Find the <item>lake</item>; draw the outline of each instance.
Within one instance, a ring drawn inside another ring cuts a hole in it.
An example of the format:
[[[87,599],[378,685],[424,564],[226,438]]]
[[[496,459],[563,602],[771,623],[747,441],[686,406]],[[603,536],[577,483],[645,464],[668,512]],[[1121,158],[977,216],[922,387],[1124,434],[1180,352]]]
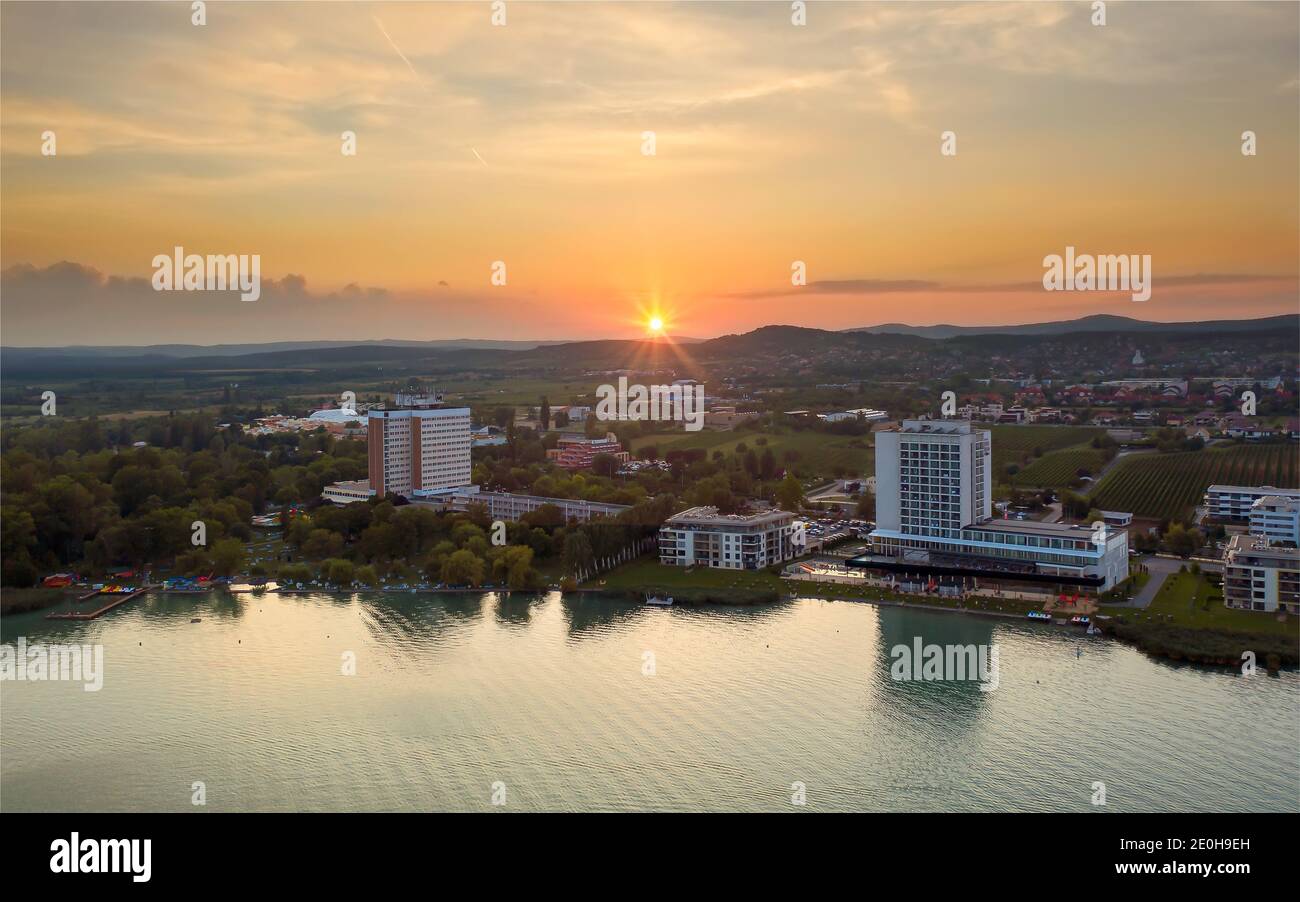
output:
[[[3,642],[102,644],[104,686],[94,693],[73,682],[0,682],[0,803],[5,811],[510,811],[1093,811],[1094,783],[1105,783],[1106,811],[1291,811],[1299,795],[1300,678],[1294,673],[1252,675],[1167,663],[1074,628],[845,602],[802,600],[749,608],[651,608],[608,597],[512,594],[182,595],[153,593],[91,622],[47,622],[43,611],[4,617]],[[974,680],[892,680],[891,648],[922,643],[998,646],[998,688],[984,692]],[[192,804],[200,782],[206,807]]]

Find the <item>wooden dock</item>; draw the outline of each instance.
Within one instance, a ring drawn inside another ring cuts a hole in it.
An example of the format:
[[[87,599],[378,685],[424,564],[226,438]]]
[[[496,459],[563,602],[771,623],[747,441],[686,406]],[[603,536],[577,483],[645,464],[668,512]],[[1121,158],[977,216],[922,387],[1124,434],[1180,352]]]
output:
[[[92,611],[86,612],[61,612],[47,615],[45,619],[60,620],[92,620],[104,614],[149,591],[152,586],[146,586],[127,594],[115,593],[106,593],[113,597],[111,601]],[[82,601],[105,593],[101,590],[82,597],[76,600]]]

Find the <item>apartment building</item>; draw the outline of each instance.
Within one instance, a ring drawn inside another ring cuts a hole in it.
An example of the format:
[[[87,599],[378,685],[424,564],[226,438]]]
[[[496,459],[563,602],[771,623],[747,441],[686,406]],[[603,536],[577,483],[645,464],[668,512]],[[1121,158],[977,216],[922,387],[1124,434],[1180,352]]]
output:
[[[659,531],[659,551],[662,564],[681,566],[706,566],[724,569],[756,570],[791,559],[800,552],[793,543],[795,514],[778,509],[754,514],[720,514],[715,506],[699,506],[679,513],[667,519]]]
[[[1128,577],[1128,533],[1122,528],[994,519],[992,513],[991,433],[987,430],[974,429],[968,420],[905,420],[897,430],[876,433],[876,529],[871,532],[873,554],[849,562],[856,566],[895,569],[905,567],[920,572],[1047,582],[1086,586],[1105,592]]]
[[[1292,614],[1300,613],[1300,549],[1270,545],[1266,537],[1251,535],[1235,535],[1231,540],[1225,553],[1223,586],[1225,606],[1256,611],[1273,612],[1280,609]]]
[[[1267,495],[1258,499],[1252,504],[1248,518],[1248,530],[1250,534],[1264,537],[1271,543],[1289,543],[1300,546],[1300,500],[1279,495]]]
[[[1281,489],[1271,486],[1252,487],[1215,484],[1207,488],[1204,498],[1209,517],[1222,520],[1242,522],[1248,522],[1251,510],[1255,502],[1265,496],[1274,496],[1285,499],[1300,501],[1300,489]]]
[[[621,444],[613,433],[607,433],[605,438],[588,438],[584,436],[560,436],[556,448],[547,451],[547,457],[562,468],[572,470],[590,468],[598,454],[606,454],[612,456],[620,463],[626,463],[630,458],[630,454],[622,448]]]

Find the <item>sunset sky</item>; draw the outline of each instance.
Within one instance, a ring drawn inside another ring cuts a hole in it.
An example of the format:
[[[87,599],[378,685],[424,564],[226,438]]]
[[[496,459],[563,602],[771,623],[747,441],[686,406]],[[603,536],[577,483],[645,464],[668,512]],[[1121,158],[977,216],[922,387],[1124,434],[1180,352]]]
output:
[[[1300,265],[1300,7],[1293,3],[1107,3],[1107,25],[1092,26],[1090,3],[809,3],[806,27],[792,26],[790,3],[511,3],[505,27],[492,26],[490,3],[208,3],[206,26],[191,25],[190,3],[4,3],[0,10],[0,263],[4,266],[0,332],[4,345],[201,343],[353,338],[578,338],[639,336],[652,312],[674,333],[703,338],[777,322],[839,329],[887,322],[983,324],[1029,322],[1107,313],[1170,321],[1258,316],[1297,311]],[[253,304],[228,294],[151,291],[151,260],[178,245],[195,254],[260,254],[263,292]],[[1043,291],[1043,258],[1070,245],[1083,253],[1152,255],[1154,295],[1143,304],[1125,294]],[[809,286],[790,286],[794,260],[806,262]],[[1241,155],[1242,131],[1258,134],[1258,156]],[[956,132],[957,156],[940,154],[941,132]],[[357,133],[357,156],[340,153],[342,131]],[[495,260],[507,263],[507,286],[489,284]],[[41,155],[43,131],[56,133],[57,156]],[[656,155],[642,154],[642,132],[655,131]]]

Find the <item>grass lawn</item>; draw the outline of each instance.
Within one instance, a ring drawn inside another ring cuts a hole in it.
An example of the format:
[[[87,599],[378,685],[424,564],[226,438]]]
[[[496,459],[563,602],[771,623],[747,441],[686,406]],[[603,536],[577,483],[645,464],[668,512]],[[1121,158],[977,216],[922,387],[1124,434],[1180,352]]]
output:
[[[657,558],[642,557],[606,573],[584,584],[584,588],[601,588],[611,590],[631,590],[701,588],[723,588],[781,590],[782,580],[766,571],[731,571],[699,566],[690,569],[660,564]]]
[[[1168,577],[1147,610],[1149,614],[1168,615],[1174,624],[1185,627],[1234,632],[1300,637],[1300,618],[1289,617],[1286,622],[1279,621],[1275,613],[1253,612],[1228,608],[1223,604],[1220,591],[1208,583],[1203,576],[1189,573],[1176,573]],[[1102,608],[1107,612],[1141,619],[1141,612]],[[1210,601],[1211,592],[1217,597]]]
[[[597,588],[612,591],[647,591],[652,589],[680,593],[686,590],[754,592],[789,594],[812,598],[835,598],[900,601],[922,605],[1023,614],[1032,609],[1041,609],[1041,603],[1004,599],[978,599],[963,603],[956,599],[927,596],[898,595],[875,588],[842,584],[783,579],[765,571],[731,571],[698,566],[687,572],[687,568],[662,565],[654,558],[644,557],[620,567],[584,584],[584,588]]]

